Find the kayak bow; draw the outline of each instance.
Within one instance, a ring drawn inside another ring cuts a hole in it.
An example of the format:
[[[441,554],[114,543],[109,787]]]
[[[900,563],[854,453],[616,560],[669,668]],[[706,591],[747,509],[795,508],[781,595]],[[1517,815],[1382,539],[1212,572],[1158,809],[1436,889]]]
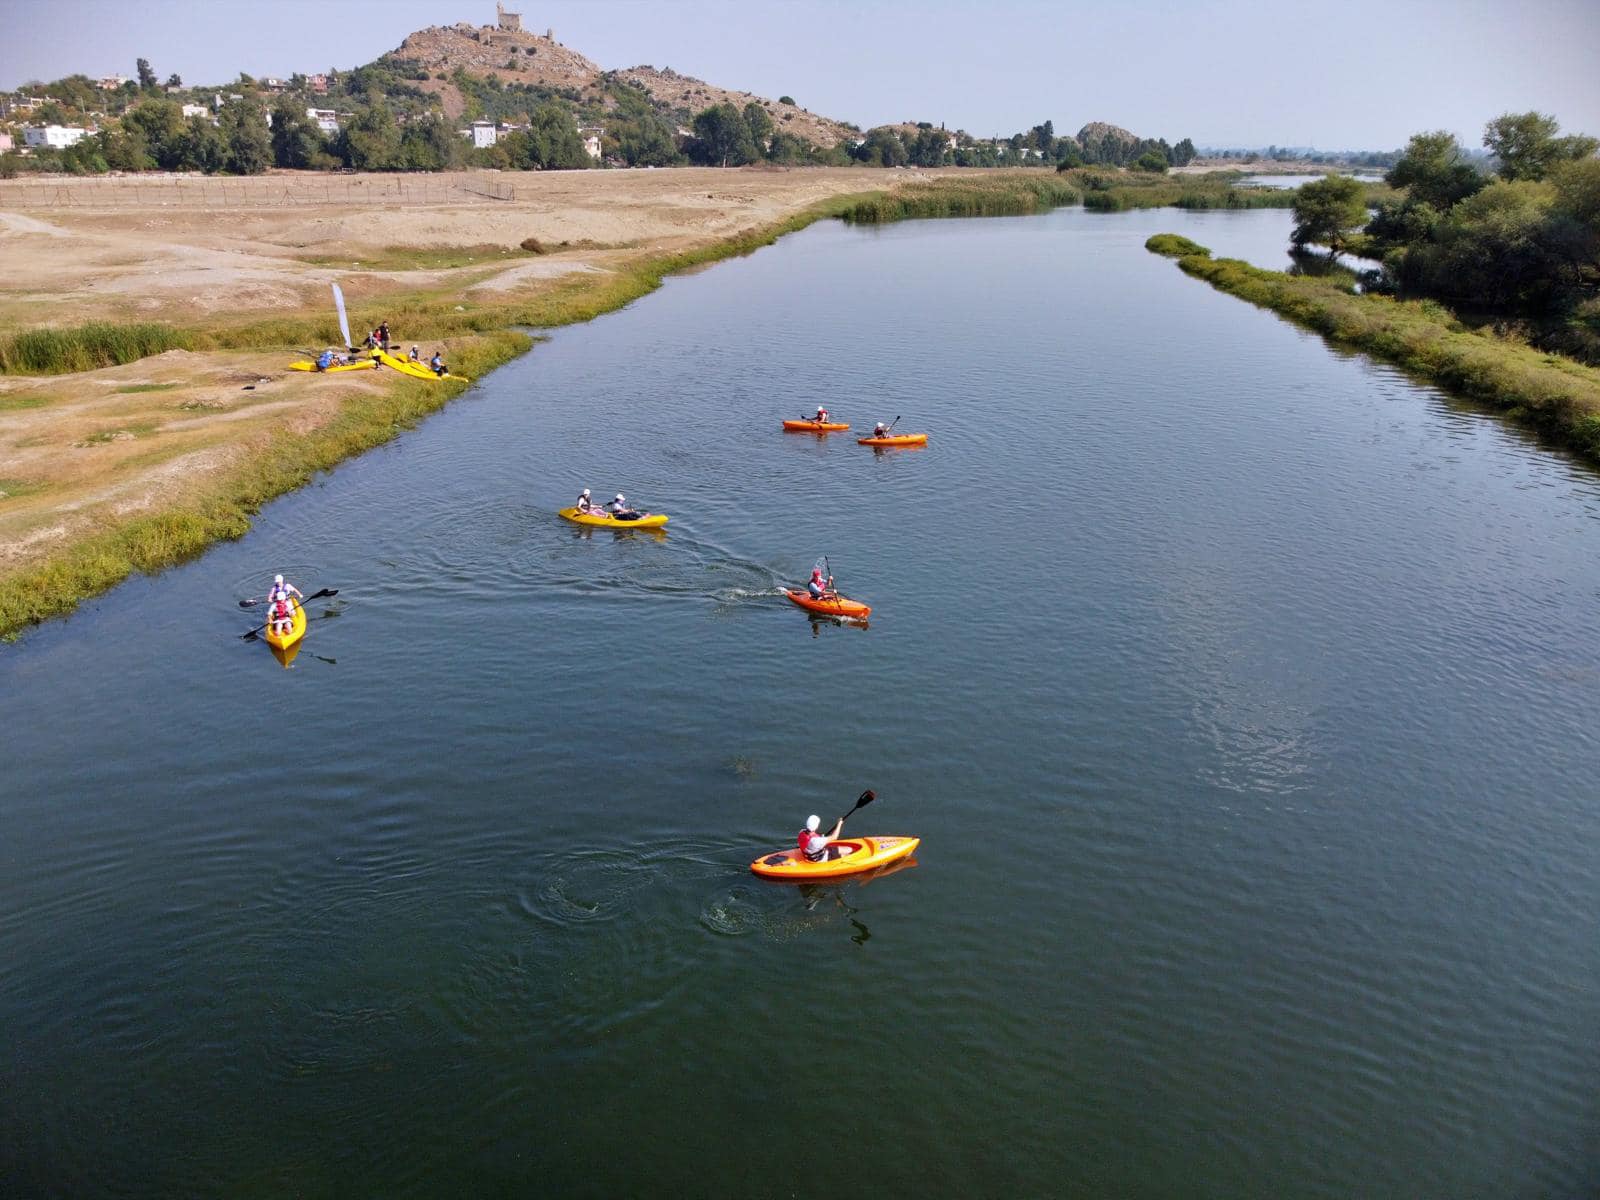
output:
[[[294,610],[291,628],[287,634],[280,634],[275,631],[275,623],[269,621],[262,635],[269,645],[280,650],[286,649],[294,645],[305,633],[307,622],[304,606],[291,596],[290,602]]]
[[[785,431],[814,432],[821,433],[836,431],[847,431],[850,427],[848,423],[830,422],[819,422],[812,420],[782,420],[782,426]]]

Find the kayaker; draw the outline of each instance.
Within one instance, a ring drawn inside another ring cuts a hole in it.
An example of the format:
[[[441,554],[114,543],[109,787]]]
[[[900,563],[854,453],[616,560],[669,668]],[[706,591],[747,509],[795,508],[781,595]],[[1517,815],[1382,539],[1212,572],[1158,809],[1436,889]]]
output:
[[[440,353],[437,349],[429,362],[429,366],[437,375],[442,377],[448,373],[448,369]]]
[[[419,346],[413,345],[410,349],[408,357],[410,362],[420,362]]]
[[[818,600],[824,599],[833,593],[833,579],[830,575],[824,580],[822,569],[814,566],[811,578],[808,584],[808,590],[812,598]]]
[[[281,636],[289,634],[293,628],[294,607],[286,594],[274,602],[269,615],[269,620],[274,632]]]
[[[328,348],[323,351],[316,359],[316,369],[319,371],[326,371],[334,362],[334,353],[332,349]]]
[[[889,436],[889,426],[880,421],[875,424],[872,436],[874,438],[884,438]]]
[[[269,603],[275,603],[280,600],[286,599],[292,595],[303,599],[303,593],[293,585],[286,583],[283,574],[276,574],[272,588],[269,591],[267,599]]]
[[[644,514],[629,507],[623,494],[619,492],[605,507],[607,512],[616,520],[636,520]]]
[[[829,857],[828,847],[836,842],[841,834],[845,818],[840,818],[832,829],[826,834],[819,833],[820,817],[814,814],[808,817],[804,828],[798,833],[798,847],[803,857],[810,862],[820,862]],[[839,846],[833,857],[841,857],[854,851],[854,846]]]
[[[816,414],[814,421],[819,424],[828,422],[829,414],[824,407],[819,405],[816,410]]]
[[[389,328],[386,321],[380,323],[377,332],[379,348],[387,349],[390,338]]]
[[[580,513],[585,514],[591,514],[593,510],[593,506],[590,497],[590,488],[585,488],[580,492],[575,505],[576,510]]]

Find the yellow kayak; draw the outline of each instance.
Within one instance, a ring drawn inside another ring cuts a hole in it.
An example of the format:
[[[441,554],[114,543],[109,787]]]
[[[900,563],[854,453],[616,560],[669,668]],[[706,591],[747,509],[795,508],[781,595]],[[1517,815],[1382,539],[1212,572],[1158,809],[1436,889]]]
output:
[[[659,528],[668,522],[669,518],[666,514],[647,514],[635,520],[620,520],[604,513],[580,513],[574,506],[558,510],[558,515],[575,523],[586,526],[610,528],[618,530],[648,529]]]
[[[294,610],[291,629],[285,635],[276,632],[274,623],[269,621],[262,635],[269,645],[278,650],[284,650],[294,645],[304,634],[308,623],[304,608],[297,600],[291,597],[290,601]]]
[[[438,375],[424,363],[403,358],[378,350],[375,355],[384,364],[402,373],[413,377],[435,381],[446,379],[468,382],[469,380],[465,377],[452,374]]]
[[[320,371],[314,361],[300,360],[289,364],[289,369],[300,371],[323,373],[334,373],[377,369],[382,365],[375,359],[370,359],[341,364],[334,364]]]

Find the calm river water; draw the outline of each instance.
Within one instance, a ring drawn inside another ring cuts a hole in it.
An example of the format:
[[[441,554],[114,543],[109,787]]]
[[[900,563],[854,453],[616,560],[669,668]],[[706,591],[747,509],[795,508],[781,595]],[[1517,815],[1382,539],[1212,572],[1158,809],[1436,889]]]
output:
[[[267,509],[249,537],[154,579],[141,579],[0,651],[0,1178],[7,1196],[754,1195],[1413,1197],[1578,1196],[1600,1187],[1600,839],[1595,712],[1600,694],[1600,481],[1507,427],[1192,280],[1141,248],[1160,229],[1251,258],[1282,253],[1288,213],[1060,212],[1038,218],[817,227],[552,338],[413,432]],[[757,881],[746,865],[816,812],[831,821],[867,786],[880,797],[849,828],[923,837],[916,867],[865,883],[804,890]],[[338,587],[285,671],[234,606],[279,568],[306,589]],[[881,417],[933,436],[925,451],[885,453],[777,429],[818,400],[859,428]],[[585,485],[673,515],[666,536],[587,534],[553,515]],[[814,624],[775,592],[826,555],[844,591],[875,605],[868,629]]]

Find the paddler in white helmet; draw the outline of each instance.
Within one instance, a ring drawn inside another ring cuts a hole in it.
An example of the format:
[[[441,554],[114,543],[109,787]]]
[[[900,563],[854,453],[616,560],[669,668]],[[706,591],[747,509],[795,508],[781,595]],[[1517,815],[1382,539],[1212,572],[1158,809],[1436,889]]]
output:
[[[807,818],[804,828],[798,833],[798,847],[803,857],[810,862],[820,862],[830,857],[836,858],[851,853],[855,847],[850,845],[840,845],[830,854],[828,847],[836,842],[842,831],[844,817],[840,818],[827,834],[819,833],[821,818],[814,814]]]
[[[575,504],[576,511],[582,514],[591,514],[593,511],[593,505],[590,497],[591,495],[590,489],[586,487],[580,493]]]
[[[872,435],[873,438],[883,438],[889,436],[889,426],[879,420],[875,425]]]
[[[635,520],[646,514],[636,511],[628,506],[625,496],[620,492],[615,495],[614,499],[605,506],[613,518],[617,520]]]
[[[282,574],[277,574],[267,598],[269,607],[269,623],[274,626],[274,631],[279,634],[287,634],[292,631],[294,608],[290,596],[298,597],[303,600],[303,594],[294,585],[286,583]]]

